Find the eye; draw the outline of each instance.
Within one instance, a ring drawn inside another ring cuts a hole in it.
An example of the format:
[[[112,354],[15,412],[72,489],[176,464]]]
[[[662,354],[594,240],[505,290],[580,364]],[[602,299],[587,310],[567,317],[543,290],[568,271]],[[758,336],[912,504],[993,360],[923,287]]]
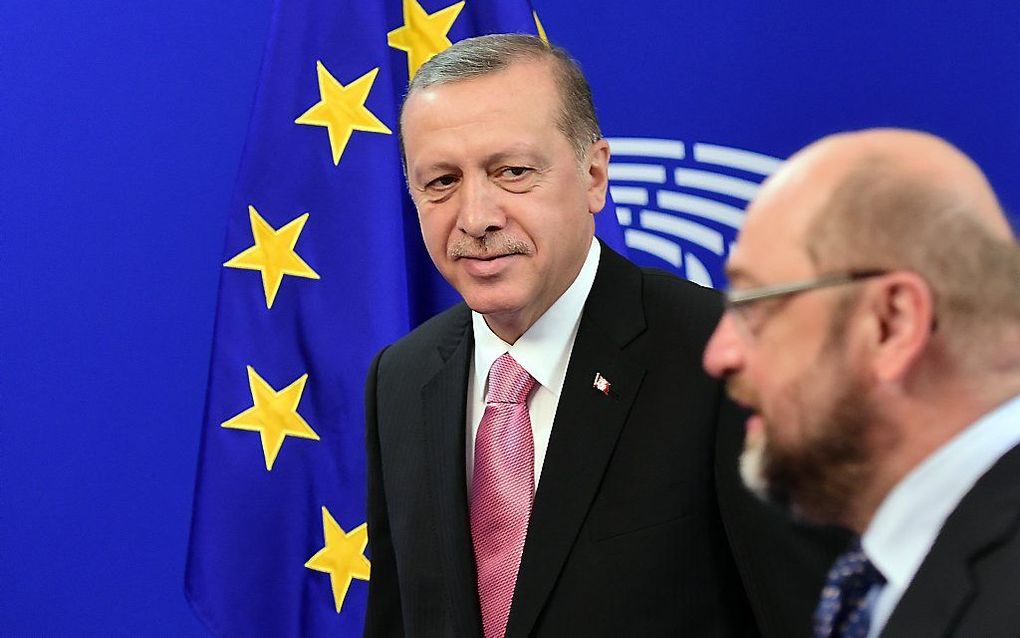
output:
[[[762,321],[762,309],[760,304],[750,303],[735,305],[732,308],[739,320],[751,335],[756,334]]]
[[[492,179],[503,189],[512,193],[522,193],[530,191],[536,184],[538,173],[536,169],[526,166],[505,166],[496,170],[492,175]]]
[[[754,336],[758,335],[769,318],[777,309],[777,303],[781,300],[775,299],[762,299],[739,304],[731,306],[737,318],[749,335]]]
[[[426,183],[424,189],[426,192],[439,193],[447,191],[459,181],[458,176],[451,174],[446,174],[433,179]]]
[[[497,173],[499,177],[513,181],[526,176],[533,170],[529,168],[521,166],[512,166],[501,168]]]

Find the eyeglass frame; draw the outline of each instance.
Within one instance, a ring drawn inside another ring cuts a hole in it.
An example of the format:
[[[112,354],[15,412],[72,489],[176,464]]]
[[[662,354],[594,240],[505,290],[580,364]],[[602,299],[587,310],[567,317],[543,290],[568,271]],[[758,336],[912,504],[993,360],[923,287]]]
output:
[[[805,292],[843,285],[889,274],[892,270],[880,269],[863,269],[822,275],[810,279],[793,282],[761,286],[737,291],[725,291],[724,296],[725,310],[733,315],[743,327],[749,337],[753,337],[761,329],[759,325],[754,331],[739,310],[749,307],[753,303],[773,299],[781,299]]]

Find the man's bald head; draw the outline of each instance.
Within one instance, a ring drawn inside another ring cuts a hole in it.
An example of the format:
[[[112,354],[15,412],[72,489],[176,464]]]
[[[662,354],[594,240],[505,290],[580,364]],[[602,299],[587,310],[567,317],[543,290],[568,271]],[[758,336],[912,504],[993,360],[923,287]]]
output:
[[[819,272],[867,269],[910,270],[921,274],[933,291],[936,318],[948,346],[959,358],[980,359],[976,351],[983,343],[995,348],[996,339],[989,339],[989,330],[1002,325],[1014,331],[1020,323],[1020,254],[1013,232],[988,181],[975,163],[948,142],[926,133],[891,129],[877,129],[829,136],[797,153],[766,185],[748,215],[748,224],[772,225],[769,218],[781,212],[792,216],[798,237]],[[774,205],[782,199],[795,199],[784,212]]]
[[[816,173],[822,173],[832,181],[834,191],[847,181],[855,181],[856,173],[881,165],[886,180],[925,185],[931,190],[936,190],[948,200],[953,200],[957,213],[971,217],[993,236],[1005,241],[1013,241],[1012,230],[989,183],[981,170],[972,160],[946,141],[928,133],[898,129],[873,129],[829,136],[807,147],[791,159],[791,163],[802,162]],[[854,193],[843,193],[852,198]]]

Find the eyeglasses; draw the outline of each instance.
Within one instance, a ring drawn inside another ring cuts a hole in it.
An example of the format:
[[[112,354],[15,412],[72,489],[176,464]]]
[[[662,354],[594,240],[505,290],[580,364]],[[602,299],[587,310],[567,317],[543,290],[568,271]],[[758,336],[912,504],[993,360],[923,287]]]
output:
[[[779,284],[726,292],[725,297],[726,308],[738,321],[747,337],[754,338],[761,329],[763,324],[772,313],[763,311],[765,307],[760,302],[785,299],[797,294],[814,290],[842,285],[888,274],[888,270],[870,269],[830,274],[797,282]]]

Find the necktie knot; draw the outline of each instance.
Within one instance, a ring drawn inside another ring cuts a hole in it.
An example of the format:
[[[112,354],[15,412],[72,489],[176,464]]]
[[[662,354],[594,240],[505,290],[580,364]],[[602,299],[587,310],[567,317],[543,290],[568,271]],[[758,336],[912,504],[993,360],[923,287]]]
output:
[[[831,568],[815,614],[814,625],[816,638],[843,637],[862,638],[868,634],[871,612],[868,606],[868,594],[873,586],[885,583],[885,579],[866,556],[858,540],[843,554],[839,556]]]
[[[520,404],[525,402],[536,381],[509,353],[505,353],[494,361],[489,371],[488,380],[488,391],[486,399],[486,404],[499,403]]]

